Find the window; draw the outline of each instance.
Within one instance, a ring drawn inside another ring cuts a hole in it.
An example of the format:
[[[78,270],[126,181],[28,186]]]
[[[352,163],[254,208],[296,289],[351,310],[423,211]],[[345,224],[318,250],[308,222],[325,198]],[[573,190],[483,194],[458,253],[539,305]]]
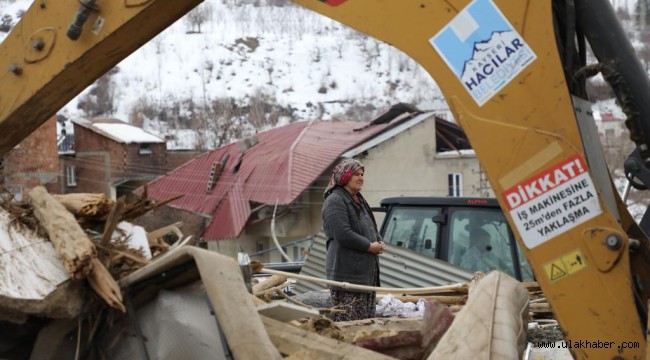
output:
[[[519,267],[523,281],[533,281],[532,272],[523,254],[508,229],[508,225],[504,216],[500,210],[478,209],[461,209],[452,211],[450,218],[450,238],[448,258],[449,262],[472,271],[481,271],[486,273],[496,269],[516,278],[515,266]],[[488,235],[488,239],[484,244],[477,240],[481,233]],[[518,255],[519,264],[512,260]],[[512,249],[513,243],[516,249]]]
[[[145,143],[139,145],[139,154],[145,155],[152,154],[153,152],[151,144]]]
[[[432,221],[433,216],[438,215],[441,211],[437,208],[396,208],[390,214],[391,218],[387,225],[384,237],[384,241],[392,245],[403,247],[416,251],[423,254],[435,257],[438,239],[438,224]]]
[[[456,197],[460,197],[463,196],[462,187],[462,174],[460,173],[451,173],[449,174],[448,175],[448,179],[449,187],[448,196]]]
[[[72,187],[77,185],[76,178],[76,167],[74,166],[67,166],[66,169],[66,183],[68,187]]]

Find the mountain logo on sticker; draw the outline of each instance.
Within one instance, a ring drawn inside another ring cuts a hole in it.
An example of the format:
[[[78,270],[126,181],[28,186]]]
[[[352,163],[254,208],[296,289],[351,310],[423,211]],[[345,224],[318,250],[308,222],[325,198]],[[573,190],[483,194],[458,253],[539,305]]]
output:
[[[495,95],[536,59],[536,55],[522,37],[514,28],[491,0],[475,0],[460,12],[437,34],[429,40],[431,44],[457,77],[480,107]]]

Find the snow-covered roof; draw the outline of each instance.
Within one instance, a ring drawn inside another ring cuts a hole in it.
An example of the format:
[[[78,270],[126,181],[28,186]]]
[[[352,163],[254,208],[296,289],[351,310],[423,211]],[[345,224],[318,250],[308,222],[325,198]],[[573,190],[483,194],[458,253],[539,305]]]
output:
[[[164,143],[164,140],[138,127],[129,124],[118,119],[106,118],[99,118],[90,120],[81,118],[72,120],[74,123],[120,143]]]

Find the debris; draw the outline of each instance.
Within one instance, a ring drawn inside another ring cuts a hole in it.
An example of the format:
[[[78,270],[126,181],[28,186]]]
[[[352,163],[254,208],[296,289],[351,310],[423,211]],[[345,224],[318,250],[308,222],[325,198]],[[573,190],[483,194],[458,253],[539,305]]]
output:
[[[287,280],[287,275],[274,275],[257,284],[252,287],[253,293],[259,296],[258,294],[262,294],[266,290],[276,287],[279,285],[284,284]]]
[[[424,308],[425,300],[421,298],[416,302],[418,303],[406,302],[406,303],[394,298],[392,294],[386,294],[388,295],[382,296],[377,305],[375,315],[379,317],[392,317],[390,316],[407,317],[418,316],[420,317],[424,315]]]
[[[173,233],[177,236],[179,242],[183,237],[183,235],[179,228],[183,225],[183,222],[177,222],[152,231],[147,233],[147,238],[152,256],[153,257],[166,252],[170,249],[170,245],[167,244],[163,238],[166,235]]]
[[[262,315],[275,319],[279,321],[286,322],[312,316],[319,316],[319,311],[311,309],[291,303],[283,302],[272,302],[264,305],[257,306],[257,312]]]
[[[146,199],[140,199],[131,204],[125,204],[123,200],[111,201],[102,194],[82,194],[50,195],[44,187],[37,187],[31,190],[27,202],[13,201],[13,197],[2,196],[0,206],[10,214],[0,214],[0,249],[3,255],[0,260],[5,262],[6,283],[0,276],[0,309],[12,309],[18,305],[26,311],[7,312],[12,321],[24,321],[29,314],[53,318],[74,317],[78,315],[83,304],[81,286],[64,286],[66,279],[80,280],[87,279],[90,286],[108,305],[124,312],[121,291],[115,280],[120,278],[149,263],[147,259],[151,257],[146,230],[118,220],[161,205]],[[88,234],[97,233],[97,229],[103,229],[101,236],[93,237]],[[39,234],[30,234],[23,225]],[[39,236],[49,238],[49,242]],[[14,220],[10,224],[10,215]],[[15,263],[22,266],[11,266]],[[19,292],[13,284],[17,284]]]
[[[156,209],[182,197],[184,195],[178,195],[168,199],[158,202],[156,202],[148,198],[148,189],[145,184],[144,189],[142,196],[132,203],[127,204],[120,219],[120,220],[125,221],[129,221],[137,218],[147,213],[152,210]]]
[[[33,207],[35,216],[38,220],[40,225],[46,230],[50,240],[61,257],[65,271],[73,279],[78,280],[86,278],[92,270],[92,266],[93,260],[97,258],[97,253],[93,244],[77,222],[74,216],[62,205],[51,196],[44,187],[40,186],[31,190],[29,194],[30,202]]]
[[[451,324],[454,318],[454,314],[444,305],[434,300],[423,304],[423,311],[424,313],[419,330],[403,330],[399,331],[393,335],[383,336],[376,334],[353,342],[354,344],[398,358],[403,360],[420,359],[426,354],[430,353]]]
[[[521,359],[526,345],[526,334],[528,314],[528,292],[519,282],[503,273],[495,271],[486,276],[473,291],[471,296],[466,305],[457,315],[455,320],[429,357],[429,359],[448,358]]]
[[[296,353],[300,353],[303,357],[307,352],[311,359],[339,359],[344,358],[369,360],[394,359],[394,358],[350,344],[321,336],[289,324],[284,323],[261,315],[264,325],[271,340],[275,346],[283,355],[290,356]]]
[[[441,354],[461,354],[468,332],[478,338],[476,318],[459,322],[469,314],[478,316],[479,323],[488,321],[487,326],[498,326],[496,333],[509,335],[505,342],[513,348],[489,345],[477,351],[497,351],[505,356],[518,353],[525,330],[516,333],[515,327],[530,320],[541,321],[553,315],[537,283],[525,283],[514,291],[504,274],[476,274],[471,284],[453,284],[428,288],[396,289],[360,287],[378,292],[377,316],[389,316],[351,322],[332,322],[325,314],[343,311],[327,307],[310,307],[282,291],[290,284],[289,278],[317,281],[309,277],[263,269],[253,261],[251,270],[273,275],[247,291],[239,264],[230,258],[193,247],[180,247],[191,239],[183,239],[177,223],[149,232],[125,222],[161,205],[144,197],[130,204],[120,200],[113,202],[95,194],[83,194],[77,197],[56,197],[67,205],[62,205],[43,188],[35,188],[29,203],[0,202],[10,213],[0,214],[0,226],[7,227],[12,218],[15,227],[36,229],[43,228],[51,243],[36,235],[30,240],[19,239],[14,230],[8,238],[0,234],[0,261],[10,276],[17,274],[11,264],[24,260],[27,252],[32,252],[28,268],[35,274],[20,273],[20,285],[47,272],[46,281],[34,282],[39,294],[36,304],[42,304],[45,299],[54,299],[55,303],[48,303],[49,310],[37,306],[20,313],[12,320],[23,321],[32,315],[54,318],[78,316],[83,305],[84,282],[73,282],[68,279],[87,279],[90,288],[103,300],[88,308],[99,308],[102,313],[88,312],[65,327],[79,332],[79,343],[90,342],[96,334],[111,328],[113,321],[128,325],[130,319],[119,314],[126,312],[123,297],[133,318],[141,310],[135,302],[152,298],[160,292],[170,291],[185,281],[201,279],[202,292],[197,296],[208,296],[212,312],[218,314],[219,327],[235,357],[279,359],[281,355],[293,359],[353,358],[376,359],[420,359]],[[11,278],[0,276],[0,316],[26,304],[3,300],[6,293],[24,291],[11,286]],[[511,313],[500,307],[491,319],[474,310],[482,300],[511,302]],[[129,329],[116,327],[113,341],[120,342]],[[176,234],[179,240],[171,247],[161,238],[170,233]],[[349,289],[358,289],[356,285],[325,280],[318,280]],[[72,305],[77,300],[77,307],[71,310],[60,307],[69,294]],[[129,286],[140,281],[154,286],[142,285],[135,296]],[[522,307],[520,301],[525,293],[532,299],[529,307]],[[500,320],[516,318],[514,326],[504,328]],[[149,337],[155,326],[148,323],[141,338]],[[160,287],[150,278],[158,276],[167,287]],[[513,298],[499,296],[504,290],[515,294]],[[42,336],[67,336],[53,331]],[[103,302],[120,312],[108,311]],[[49,347],[43,339],[42,350]],[[276,301],[282,295],[287,301]],[[131,336],[129,341],[141,341]],[[501,279],[494,284],[494,276]],[[68,288],[76,283],[77,289]]]
[[[113,207],[114,202],[106,197],[104,194],[90,193],[73,193],[61,195],[53,194],[51,196],[60,203],[69,211],[78,217],[96,219],[104,217],[110,212]]]
[[[97,259],[97,252],[95,247],[74,217],[65,207],[51,196],[44,187],[38,186],[29,192],[30,202],[34,208],[34,214],[48,234],[49,238],[62,258],[64,268],[70,277],[77,280],[87,278],[92,288],[108,305],[121,311],[125,312],[119,287],[102,262]],[[108,230],[114,226],[107,226]]]
[[[119,283],[122,287],[127,287],[132,284],[172,270],[182,264],[194,264],[196,267],[189,268],[194,273],[198,272],[208,297],[216,313],[229,347],[233,354],[235,359],[281,359],[278,350],[274,347],[261,318],[257,313],[251,297],[246,288],[238,264],[234,259],[221,254],[190,246],[184,246],[121,279]],[[157,291],[156,286],[142,291]]]
[[[451,310],[446,306],[435,300],[425,302],[424,316],[420,330],[423,336],[422,339],[422,346],[425,356],[431,353],[447,330],[451,326],[454,316]]]
[[[341,331],[334,321],[326,317],[310,317],[301,321],[298,327],[302,329],[331,339],[345,341]]]

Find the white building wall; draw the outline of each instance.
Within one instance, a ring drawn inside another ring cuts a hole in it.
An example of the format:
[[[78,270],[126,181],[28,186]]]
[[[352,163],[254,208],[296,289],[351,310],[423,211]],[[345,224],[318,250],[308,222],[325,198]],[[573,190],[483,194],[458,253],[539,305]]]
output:
[[[435,131],[435,119],[433,116],[381,143],[356,157],[364,164],[366,177],[362,193],[372,207],[378,207],[382,198],[401,196],[448,196],[448,173],[459,173],[462,177],[462,195],[466,197],[494,196],[480,167],[478,160],[471,150],[453,153],[436,154]],[[323,201],[322,194],[331,175],[329,169],[297,202],[301,203],[297,210],[276,218],[276,234],[280,243],[285,244],[318,233],[322,228],[321,209]],[[220,244],[209,244],[211,249],[235,257],[240,245],[249,253],[256,253],[258,243],[267,248],[274,247],[270,230],[270,219],[247,225],[240,239],[218,241]],[[257,260],[267,262],[282,262],[280,254],[276,251]],[[383,220],[382,214],[376,213],[378,227]]]
[[[380,200],[387,197],[404,196],[448,196],[448,173],[461,173],[463,181],[463,196],[474,197],[485,195],[486,191],[492,196],[491,192],[485,189],[487,182],[481,180],[481,170],[478,160],[475,155],[465,152],[452,155],[445,153],[443,157],[436,154],[435,127],[435,118],[431,117],[379,145],[356,157],[365,165],[365,181],[362,193],[372,207],[379,206]],[[381,214],[376,214],[381,224]]]

